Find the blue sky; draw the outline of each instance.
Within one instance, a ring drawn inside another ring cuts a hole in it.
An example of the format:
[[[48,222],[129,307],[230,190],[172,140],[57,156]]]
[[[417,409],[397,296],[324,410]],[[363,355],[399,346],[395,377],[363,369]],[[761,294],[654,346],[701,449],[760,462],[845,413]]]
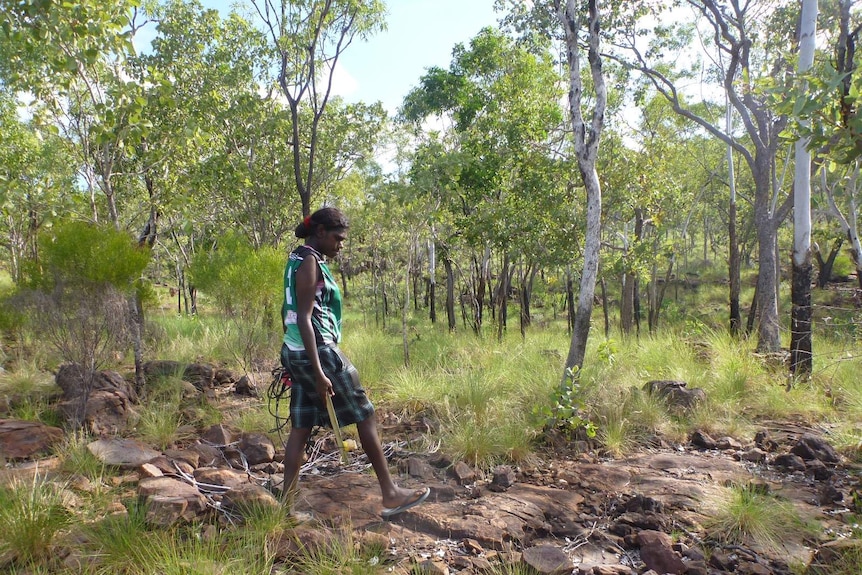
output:
[[[335,90],[348,101],[381,102],[388,111],[394,113],[410,89],[418,85],[420,78],[428,68],[434,66],[449,68],[453,46],[458,43],[468,43],[483,27],[496,25],[499,17],[493,10],[494,0],[387,0],[387,29],[364,42],[357,41],[344,52],[335,79]],[[205,6],[219,9],[225,15],[235,0],[201,0]]]
[[[366,102],[380,100],[388,110],[393,111],[398,107],[409,90],[418,85],[420,78],[429,67],[438,66],[447,69],[451,61],[452,49],[457,43],[468,43],[483,27],[496,25],[498,17],[493,10],[494,0],[389,0],[388,5],[387,30],[371,38],[368,42],[351,46],[343,56],[344,69],[358,82],[355,97]]]

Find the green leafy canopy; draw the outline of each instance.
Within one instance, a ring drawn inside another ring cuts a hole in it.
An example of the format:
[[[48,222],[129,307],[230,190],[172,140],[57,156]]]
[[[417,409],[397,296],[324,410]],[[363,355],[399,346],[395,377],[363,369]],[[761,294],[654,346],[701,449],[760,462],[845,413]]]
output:
[[[48,229],[40,235],[39,240],[41,259],[29,263],[25,282],[33,288],[48,291],[60,286],[88,291],[110,286],[122,292],[127,292],[136,288],[136,284],[150,260],[151,254],[148,249],[138,247],[126,233],[105,227],[101,227],[83,222],[65,222]]]

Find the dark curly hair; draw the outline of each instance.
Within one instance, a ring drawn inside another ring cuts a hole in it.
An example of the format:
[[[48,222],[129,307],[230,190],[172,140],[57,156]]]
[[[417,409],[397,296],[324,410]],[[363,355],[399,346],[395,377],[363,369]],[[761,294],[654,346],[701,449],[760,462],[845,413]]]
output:
[[[345,230],[349,228],[349,224],[347,218],[340,210],[334,207],[325,207],[316,211],[309,216],[303,219],[295,229],[295,236],[298,238],[306,238],[310,236],[314,233],[318,226],[323,226],[325,230]]]

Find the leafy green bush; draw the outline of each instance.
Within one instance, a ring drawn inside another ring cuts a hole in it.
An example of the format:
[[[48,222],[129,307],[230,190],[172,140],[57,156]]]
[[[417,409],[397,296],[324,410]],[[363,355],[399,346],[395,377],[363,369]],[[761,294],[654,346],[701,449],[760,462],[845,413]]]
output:
[[[274,355],[277,345],[272,335],[280,333],[278,314],[281,303],[285,256],[274,248],[264,247],[255,249],[243,238],[235,234],[227,234],[212,250],[198,253],[192,262],[190,273],[192,280],[201,292],[205,293],[227,317],[233,332],[232,350],[236,359],[241,362],[244,369],[248,371],[256,357],[262,354]]]
[[[83,222],[65,222],[47,230],[39,236],[40,260],[26,262],[23,268],[20,297],[34,314],[34,328],[45,336],[60,352],[64,360],[94,369],[109,357],[112,352],[126,348],[130,338],[131,315],[129,301],[132,296],[139,298],[146,291],[141,277],[150,259],[150,250],[139,248],[127,234],[113,229],[94,226]]]
[[[836,258],[833,264],[832,271],[832,277],[846,277],[855,272],[855,266],[850,257],[846,254],[839,254]]]
[[[191,279],[197,288],[208,295],[222,311],[231,316],[245,318],[258,318],[260,308],[280,306],[285,256],[274,248],[266,247],[255,249],[243,238],[230,232],[218,242],[214,249],[197,253],[190,268]]]
[[[127,234],[107,227],[99,227],[83,222],[72,221],[60,224],[48,229],[39,236],[40,260],[25,262],[22,285],[31,289],[48,292],[60,289],[94,291],[99,292],[107,286],[125,294],[140,288],[139,279],[150,260],[150,250],[139,248]]]

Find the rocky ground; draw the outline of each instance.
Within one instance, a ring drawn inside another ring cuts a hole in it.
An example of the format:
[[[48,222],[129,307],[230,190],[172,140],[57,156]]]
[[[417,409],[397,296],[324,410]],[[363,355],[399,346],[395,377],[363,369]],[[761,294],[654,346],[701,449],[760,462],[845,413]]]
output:
[[[341,465],[332,441],[320,434],[316,452],[303,469],[295,510],[299,524],[278,544],[278,558],[288,564],[300,547],[314,547],[345,528],[359,541],[371,540],[389,549],[388,569],[395,573],[485,573],[502,564],[527,564],[538,573],[619,574],[789,574],[801,565],[826,574],[830,563],[841,560],[845,547],[855,545],[845,518],[858,511],[859,470],[840,457],[828,443],[828,431],[784,422],[764,422],[754,438],[712,438],[698,431],[683,445],[670,445],[658,438],[634,456],[614,460],[598,457],[588,444],[559,442],[546,448],[530,465],[479,470],[420,448],[427,425],[381,414],[381,433],[400,484],[411,487],[430,486],[429,501],[387,521],[382,520],[378,486],[360,451],[352,452],[350,466]],[[247,503],[273,504],[281,482],[280,452],[264,434],[241,434],[225,426],[214,426],[175,449],[160,451],[108,432],[89,449],[104,461],[124,469],[122,480],[150,503],[150,521],[161,526],[191,520],[236,521]],[[792,502],[802,518],[824,526],[822,538],[813,541],[802,532],[783,541],[780,551],[704,538],[711,502],[730,485],[743,486]],[[0,419],[0,452],[7,462],[0,472],[0,483],[50,468],[51,460],[38,454],[63,432],[32,423]],[[229,409],[259,401],[246,383],[211,374],[206,381],[193,380],[194,389]],[[88,425],[104,430],[122,423],[117,413],[122,379],[108,378],[100,405],[107,417],[99,419],[95,411]]]

